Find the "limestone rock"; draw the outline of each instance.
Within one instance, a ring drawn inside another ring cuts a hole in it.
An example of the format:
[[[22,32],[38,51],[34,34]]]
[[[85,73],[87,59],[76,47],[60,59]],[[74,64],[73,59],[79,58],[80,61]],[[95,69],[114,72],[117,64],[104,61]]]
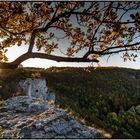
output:
[[[64,110],[59,108],[55,108],[42,112],[31,112],[33,113],[27,112],[15,112],[15,105],[13,105],[13,110],[9,110],[2,112],[0,112],[0,125],[2,128],[0,132],[0,137],[3,138],[25,138],[23,139],[33,138],[31,139],[38,138],[43,139],[43,138],[47,139],[48,138],[78,138],[76,139],[83,138],[102,138],[102,135],[95,130],[95,129],[82,124],[72,116],[68,115]],[[7,104],[10,101],[6,101]],[[12,100],[16,99],[14,98],[15,99],[10,99]]]
[[[46,81],[42,79],[35,79],[27,78],[26,80],[20,81],[20,85],[27,94],[26,96],[19,96],[10,98],[5,101],[4,100],[1,104],[0,111],[0,126],[2,127],[0,130],[0,138],[25,138],[23,139],[34,138],[32,139],[38,138],[42,139],[43,138],[94,138],[99,138],[103,137],[93,128],[90,128],[85,125],[82,124],[72,116],[68,115],[63,109],[59,108],[55,108],[54,101],[55,103],[55,97],[54,93],[49,91],[46,85]],[[50,102],[54,102],[51,105]]]
[[[41,99],[31,98],[30,98],[27,96],[16,96],[18,97],[14,97],[9,99],[5,101],[5,106],[7,109],[8,110],[18,111],[23,112],[35,112],[39,111],[40,112],[48,110],[50,106],[49,106],[48,102]]]
[[[54,93],[49,91],[46,85],[46,83],[45,79],[30,78],[26,78],[28,79],[22,80],[20,81],[19,84],[22,89],[23,89],[24,93],[31,98],[39,98],[43,100],[54,101],[55,103],[55,95]]]

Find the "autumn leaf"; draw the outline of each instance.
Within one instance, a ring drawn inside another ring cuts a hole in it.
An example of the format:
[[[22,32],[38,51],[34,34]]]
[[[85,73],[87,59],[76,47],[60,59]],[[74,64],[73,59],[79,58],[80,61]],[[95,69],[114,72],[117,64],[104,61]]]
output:
[[[43,44],[44,43],[40,41],[42,40],[38,38],[36,42],[36,46],[38,50],[38,52],[41,48]]]
[[[3,59],[3,53],[4,52],[0,51],[0,60]]]
[[[8,59],[4,54],[3,59],[6,63],[8,60]]]
[[[58,44],[57,43],[52,47],[56,49],[58,48]]]
[[[17,44],[17,46],[21,46],[22,42],[20,39]]]

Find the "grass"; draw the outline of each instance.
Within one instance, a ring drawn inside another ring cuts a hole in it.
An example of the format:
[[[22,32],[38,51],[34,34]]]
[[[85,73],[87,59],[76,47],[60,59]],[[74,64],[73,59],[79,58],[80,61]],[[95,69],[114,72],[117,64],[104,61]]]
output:
[[[3,87],[3,95],[2,93],[4,99],[8,98],[11,96],[17,96],[13,95],[14,91],[9,91],[14,89],[12,84],[14,80],[14,84],[20,80],[27,77],[46,78],[47,85],[50,89],[55,91],[57,103],[64,108],[68,108],[84,119],[87,123],[91,125],[93,124],[108,131],[112,134],[113,138],[140,138],[140,134],[138,133],[140,129],[140,97],[140,71],[131,69],[119,68],[112,67],[108,68],[67,68],[69,67],[63,68],[58,68],[54,67],[46,70],[36,69],[18,69],[13,72],[9,70],[2,72],[0,77],[1,81]]]

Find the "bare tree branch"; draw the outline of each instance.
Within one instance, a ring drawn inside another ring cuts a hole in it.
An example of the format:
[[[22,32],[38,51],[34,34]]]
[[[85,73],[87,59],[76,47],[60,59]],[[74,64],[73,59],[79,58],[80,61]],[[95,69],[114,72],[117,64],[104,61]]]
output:
[[[30,52],[26,53],[17,58],[16,60],[11,63],[16,64],[18,65],[24,61],[25,60],[31,58],[42,58],[52,60],[59,62],[98,62],[98,60],[96,59],[92,60],[85,58],[78,58],[74,57],[76,58],[62,57],[53,55],[49,55],[44,53],[28,53]]]
[[[28,52],[32,52],[34,44],[36,34],[35,36],[35,32],[32,32],[30,42]]]
[[[83,57],[83,58],[87,58],[90,54],[94,54],[103,55],[111,54],[113,52],[109,52],[109,50],[113,50],[123,48],[127,48],[133,46],[140,45],[140,42],[132,44],[131,44],[116,46],[105,49],[101,51],[93,51],[95,50],[87,52]],[[135,50],[133,48],[129,50]],[[119,51],[114,51],[117,52]],[[122,51],[121,49],[120,51]],[[137,50],[138,50],[138,49],[137,48]]]
[[[105,55],[114,54],[127,51],[135,51],[140,50],[140,48],[138,49],[124,49],[116,51],[106,52],[101,54],[101,55]]]

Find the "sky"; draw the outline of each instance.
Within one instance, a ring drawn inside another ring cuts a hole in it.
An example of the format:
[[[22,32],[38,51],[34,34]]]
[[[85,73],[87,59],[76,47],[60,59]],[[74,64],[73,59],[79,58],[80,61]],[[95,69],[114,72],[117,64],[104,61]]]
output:
[[[68,67],[66,66],[75,67],[80,67],[97,66],[106,66],[104,67],[108,66],[123,67],[136,69],[140,69],[140,54],[138,58],[136,58],[136,62],[130,61],[126,61],[125,63],[121,57],[121,54],[116,54],[112,56],[111,56],[107,62],[107,56],[105,57],[100,58],[100,60],[99,64],[95,63],[93,63],[93,65],[90,63],[86,63],[82,62],[84,63],[79,62],[81,63],[67,62],[58,62],[50,60],[36,58],[32,58],[24,61],[22,64],[24,67],[31,67],[44,68],[48,68],[53,66],[60,67]],[[6,54],[9,59],[9,61],[12,61],[22,54],[26,52],[28,48],[25,46],[20,46],[22,47],[16,46],[12,46],[14,47],[9,48],[9,50]]]

